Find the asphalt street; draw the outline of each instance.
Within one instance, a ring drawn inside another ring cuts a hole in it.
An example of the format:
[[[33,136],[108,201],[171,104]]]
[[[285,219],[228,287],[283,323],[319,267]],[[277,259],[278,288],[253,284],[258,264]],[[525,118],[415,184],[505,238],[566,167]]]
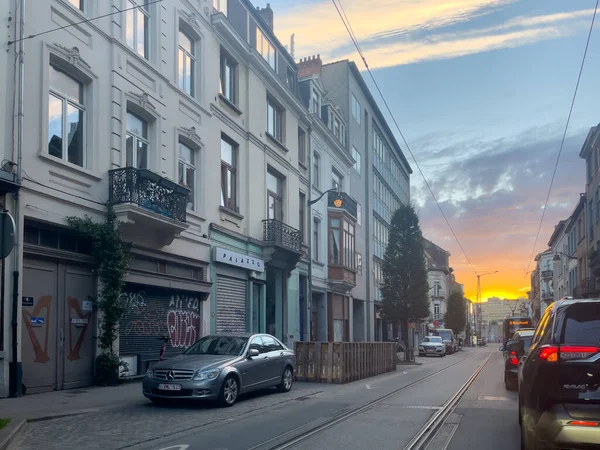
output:
[[[346,448],[401,448],[428,419],[468,378],[487,357],[493,348],[472,349],[442,358],[426,358],[421,366],[399,366],[396,372],[345,385],[336,385],[297,383],[289,394],[281,394],[273,392],[259,393],[243,399],[232,408],[185,404],[157,407],[141,398],[139,404],[73,417],[28,424],[9,449],[109,449],[130,448],[136,450],[209,450],[224,449],[229,450],[268,449],[276,444],[329,421],[333,417],[356,408],[401,388],[406,388],[375,407],[340,423],[299,444],[295,448],[327,449]]]
[[[520,448],[520,428],[518,424],[517,395],[516,391],[507,391],[504,386],[503,377],[503,362],[502,355],[498,350],[480,373],[455,410],[458,426],[448,446],[448,450],[479,450],[484,448],[488,450],[497,450],[516,449]],[[498,345],[490,344],[496,349]]]

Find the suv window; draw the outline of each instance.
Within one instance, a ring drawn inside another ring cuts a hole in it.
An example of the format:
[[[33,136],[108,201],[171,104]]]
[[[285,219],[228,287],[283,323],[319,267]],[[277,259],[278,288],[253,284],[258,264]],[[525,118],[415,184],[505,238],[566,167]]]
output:
[[[562,327],[562,337],[561,342],[568,344],[592,344],[596,345],[600,344],[600,304],[595,303],[582,303],[570,305],[566,311],[565,317]]]

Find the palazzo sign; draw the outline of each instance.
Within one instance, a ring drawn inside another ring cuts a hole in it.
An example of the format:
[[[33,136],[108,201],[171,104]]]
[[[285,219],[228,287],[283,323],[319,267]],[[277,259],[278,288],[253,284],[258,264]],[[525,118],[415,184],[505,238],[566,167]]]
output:
[[[244,255],[240,253],[217,247],[215,249],[215,262],[223,263],[259,272],[264,272],[264,260]]]

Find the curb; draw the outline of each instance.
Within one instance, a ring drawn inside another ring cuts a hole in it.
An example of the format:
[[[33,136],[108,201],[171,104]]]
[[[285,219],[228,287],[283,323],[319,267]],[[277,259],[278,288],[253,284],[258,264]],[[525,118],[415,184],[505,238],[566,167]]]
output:
[[[100,408],[89,408],[87,409],[76,410],[66,413],[62,413],[48,414],[36,417],[21,419],[12,418],[8,425],[4,429],[0,430],[0,450],[6,450],[17,435],[26,424],[72,416],[87,414],[100,411]]]
[[[15,419],[13,418],[4,429],[0,430],[0,450],[5,450],[13,440],[22,427],[28,422],[24,419]]]

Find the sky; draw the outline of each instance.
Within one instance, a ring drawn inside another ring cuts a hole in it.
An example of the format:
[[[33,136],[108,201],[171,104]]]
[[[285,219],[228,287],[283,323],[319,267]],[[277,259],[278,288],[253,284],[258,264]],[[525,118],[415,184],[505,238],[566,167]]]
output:
[[[285,45],[295,33],[295,59],[320,54],[325,63],[343,59],[356,61],[412,166],[411,197],[418,210],[424,236],[451,252],[450,263],[468,298],[476,299],[476,273],[499,272],[481,277],[482,300],[494,296],[513,299],[525,295],[531,286],[529,272],[536,266],[530,255],[544,251],[556,223],[570,215],[585,187],[585,162],[578,156],[589,129],[600,121],[600,115],[594,113],[598,95],[593,82],[600,69],[600,16],[596,20],[573,112],[538,242],[534,249],[534,243],[567,120],[595,6],[594,0],[352,0],[340,0],[368,63],[412,152],[458,239],[458,243],[434,201],[414,161],[379,98],[331,0],[269,0],[274,13],[274,31]],[[266,2],[254,1],[255,5],[264,7]]]

